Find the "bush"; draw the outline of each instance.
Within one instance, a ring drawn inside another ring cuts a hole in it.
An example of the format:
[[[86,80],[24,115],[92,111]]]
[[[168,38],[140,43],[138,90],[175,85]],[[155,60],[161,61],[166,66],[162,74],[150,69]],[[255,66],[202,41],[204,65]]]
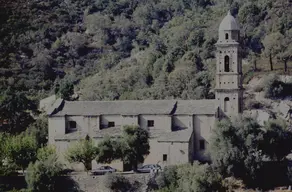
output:
[[[29,134],[35,137],[37,141],[38,147],[39,147],[43,146],[47,144],[48,130],[48,118],[46,116],[42,115],[34,122],[34,123],[30,125],[27,131],[28,133]]]
[[[260,109],[264,108],[264,104],[263,104],[260,102],[253,99],[248,99],[245,103],[245,107],[247,110],[256,109]]]
[[[244,188],[245,187],[242,181],[243,180],[238,180],[233,177],[227,177],[229,178],[225,178],[223,181],[223,186],[225,187],[226,191],[231,191],[229,192]]]
[[[270,98],[284,97],[283,96],[284,83],[280,81],[278,77],[275,75],[271,75],[267,77],[267,78],[264,82],[265,86],[266,85],[264,89],[265,95],[265,97]]]
[[[86,171],[88,171],[92,169],[92,160],[94,160],[95,159],[97,155],[98,149],[99,148],[95,147],[94,142],[90,139],[88,135],[87,135],[85,139],[79,141],[74,145],[70,147],[65,155],[65,158],[71,163],[77,162],[79,163],[83,163],[84,167],[85,167]]]
[[[291,93],[292,84],[290,83],[285,83],[280,80],[279,77],[273,74],[271,75],[270,75],[264,80],[263,85],[265,87],[264,89],[265,97],[273,99],[280,98],[284,98],[288,96],[291,96],[292,92]]]
[[[133,190],[132,188],[133,188],[129,180],[126,178],[124,176],[110,173],[111,174],[106,174],[103,181],[104,185],[104,187],[114,192],[127,192]]]
[[[166,166],[162,172],[157,176],[155,180],[158,188],[170,187],[172,185],[177,185],[178,176],[177,175],[177,166]]]
[[[158,187],[160,192],[170,192],[174,191],[187,192],[195,192],[216,191],[225,191],[225,188],[223,187],[222,178],[217,172],[215,172],[211,166],[206,164],[202,165],[195,161],[193,165],[189,164],[177,166],[167,167],[164,170],[156,179]]]
[[[226,191],[222,184],[222,178],[219,173],[215,172],[213,168],[210,165],[206,164],[202,165],[197,162],[195,162],[191,165],[184,166],[178,169],[178,179],[179,177],[178,184],[178,191],[185,192],[190,192],[188,191],[196,192],[217,191]]]
[[[37,159],[41,161],[42,161],[46,160],[49,156],[54,155],[56,155],[56,148],[53,146],[44,146],[46,147],[39,148],[37,152]]]
[[[25,175],[25,179],[28,185],[28,189],[32,191],[33,192],[45,192],[56,191],[58,185],[57,184],[57,180],[62,170],[62,165],[57,161],[57,157],[55,155],[51,155],[45,160],[40,161],[36,161],[34,164],[30,164],[27,170],[27,174]]]
[[[12,136],[8,138],[5,142],[5,150],[4,150],[9,163],[13,163],[19,167],[23,170],[28,166],[30,162],[34,162],[36,160],[37,148],[37,143],[35,137],[30,135],[20,134],[21,135]]]

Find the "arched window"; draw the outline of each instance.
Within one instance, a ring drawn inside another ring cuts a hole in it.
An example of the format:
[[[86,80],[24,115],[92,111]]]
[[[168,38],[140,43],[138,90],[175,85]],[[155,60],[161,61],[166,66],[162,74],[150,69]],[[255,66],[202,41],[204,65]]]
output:
[[[229,36],[227,32],[225,35],[225,39],[228,40],[229,38]]]
[[[225,72],[229,72],[230,71],[229,66],[229,56],[225,56],[224,61],[224,70]]]
[[[224,100],[224,112],[228,112],[230,105],[229,107],[230,103],[230,100],[227,96]]]

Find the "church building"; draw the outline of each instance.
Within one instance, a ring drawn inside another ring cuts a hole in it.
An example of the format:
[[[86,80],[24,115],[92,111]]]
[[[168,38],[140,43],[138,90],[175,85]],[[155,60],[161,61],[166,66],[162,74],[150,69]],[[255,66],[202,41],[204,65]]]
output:
[[[117,137],[122,134],[122,129],[124,125],[138,125],[140,128],[148,130],[150,135],[150,153],[145,159],[144,164],[159,164],[163,166],[177,164],[181,164],[196,161],[194,160],[206,161],[210,160],[206,150],[211,131],[214,127],[216,119],[233,116],[243,112],[242,66],[239,41],[240,35],[240,30],[236,20],[229,11],[219,26],[219,37],[216,45],[217,49],[216,56],[216,76],[215,99],[209,100],[137,100],[103,101],[66,101],[59,98],[48,111],[49,123],[49,144],[55,145],[61,160],[64,160],[64,155],[70,145],[88,135],[93,139],[96,144],[106,136]],[[112,162],[111,166],[120,170],[127,170],[127,166],[120,162]]]

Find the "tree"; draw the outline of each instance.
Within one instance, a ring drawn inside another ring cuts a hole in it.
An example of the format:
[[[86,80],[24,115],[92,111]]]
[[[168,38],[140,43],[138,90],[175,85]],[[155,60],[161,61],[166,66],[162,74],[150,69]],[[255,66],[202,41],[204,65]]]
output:
[[[108,136],[98,143],[98,154],[97,159],[96,157],[97,162],[104,163],[109,163],[117,159],[123,158],[122,157],[122,149],[121,142],[117,139],[113,139]]]
[[[252,182],[257,179],[258,172],[259,172],[262,166],[262,161],[263,155],[259,148],[259,144],[262,140],[262,131],[259,124],[253,119],[249,118],[236,118],[233,120],[229,120],[225,119],[220,121],[216,123],[216,127],[217,128],[213,129],[210,141],[210,145],[208,149],[214,166],[223,176],[233,176],[238,177],[242,179],[247,183]]]
[[[291,40],[292,42],[291,38],[283,38],[281,42],[279,42],[281,47],[281,48],[278,54],[277,55],[278,60],[282,61],[284,65],[284,70],[286,73],[288,68],[287,63],[288,61],[292,60],[292,51]]]
[[[260,146],[260,147],[264,153],[265,154],[272,160],[281,161],[290,153],[291,153],[292,147],[292,133],[287,129],[287,125],[284,121],[280,120],[271,120],[267,122],[266,123],[264,127],[263,141]]]
[[[0,133],[0,141],[1,145],[0,146],[0,176],[4,176],[12,174],[16,169],[16,168],[15,164],[10,162],[11,163],[7,162],[5,150],[5,144],[7,139],[9,139],[9,134],[4,133]]]
[[[123,157],[122,158],[123,162],[132,165],[133,170],[136,171],[138,163],[143,163],[144,161],[144,156],[148,155],[150,153],[149,138],[149,134],[147,130],[140,128],[137,126],[124,126],[123,131],[121,142],[122,142],[122,153]]]
[[[69,100],[70,100],[72,95],[73,95],[74,91],[74,86],[72,82],[66,81],[60,84],[62,85],[58,86],[60,87],[56,89],[55,92],[60,95],[62,99]]]
[[[6,131],[10,133],[19,133],[23,131],[27,128],[29,124],[33,122],[33,119],[31,115],[28,111],[29,110],[35,110],[36,106],[34,102],[28,99],[22,92],[18,92],[12,88],[10,86],[0,97],[0,119],[1,123],[0,125],[1,131]]]
[[[280,49],[280,43],[281,43],[283,38],[284,38],[282,34],[278,32],[274,33],[272,33],[266,36],[263,41],[263,44],[265,48],[264,51],[265,55],[269,57],[270,66],[271,72],[273,69],[273,58],[279,53]]]
[[[253,65],[253,70],[256,71],[258,70],[257,65],[258,54],[254,52],[253,51],[250,55],[250,59]]]
[[[28,185],[28,189],[32,191],[33,192],[45,192],[56,191],[57,187],[61,184],[57,182],[57,177],[61,175],[62,167],[62,166],[58,161],[56,156],[55,155],[51,155],[46,158],[47,159],[38,160],[34,163],[31,163],[28,168],[27,174],[25,175],[25,179]]]
[[[222,181],[223,177],[217,172],[211,166],[207,164],[201,164],[198,162],[194,162],[191,166],[191,164],[178,165],[180,166],[165,167],[163,172],[162,172],[156,177],[156,181],[159,189],[158,191],[169,192],[173,191],[188,192],[195,192],[216,191],[220,192],[226,191],[225,187],[222,185]]]
[[[38,147],[41,147],[46,145],[48,140],[48,118],[45,116],[42,115],[38,117],[35,122],[31,124],[28,128],[28,133],[35,137],[37,141],[38,145]]]
[[[75,145],[68,149],[66,156],[66,158],[69,162],[73,163],[74,162],[83,163],[84,166],[86,170],[87,171],[91,170],[92,166],[92,160],[94,160],[97,156],[98,152],[98,148],[96,147],[91,139],[87,137],[86,139],[83,139],[77,142]]]
[[[52,155],[56,155],[56,150],[55,146],[44,146],[46,147],[39,148],[37,152],[37,159],[40,161],[45,161],[48,157]]]
[[[265,170],[267,163],[273,163],[274,161],[279,164],[284,161],[286,156],[291,152],[292,133],[286,129],[286,125],[283,121],[277,120],[270,120],[262,127],[252,118],[244,117],[246,118],[241,117],[230,120],[225,119],[216,123],[216,127],[212,133],[209,150],[211,157],[213,166],[224,176],[233,176],[242,179],[248,186],[259,187],[267,187],[267,180],[263,179],[267,170]],[[268,181],[272,186],[271,182],[277,182],[277,178],[272,181]],[[272,168],[270,165],[268,173]],[[280,174],[285,175],[285,173],[281,173]]]
[[[123,127],[123,132],[121,137],[116,139],[111,138],[107,137],[102,141],[98,144],[98,148],[99,152],[97,158],[97,162],[104,162],[109,163],[115,160],[120,159],[126,164],[131,165],[134,171],[137,170],[137,165],[144,162],[144,156],[149,154],[149,148],[150,150],[149,141],[149,134],[147,130],[139,128],[138,126],[132,126],[128,125]]]
[[[5,154],[9,162],[10,163],[14,163],[24,171],[27,166],[28,166],[30,162],[34,162],[36,160],[37,152],[37,143],[35,139],[35,137],[29,135],[22,134],[15,136],[11,136],[10,138],[6,140],[5,145]]]
[[[122,175],[118,175],[114,173],[115,174],[107,174],[103,179],[104,188],[109,189],[114,192],[122,192],[135,191],[134,185],[133,187],[131,183],[127,178],[126,178]]]

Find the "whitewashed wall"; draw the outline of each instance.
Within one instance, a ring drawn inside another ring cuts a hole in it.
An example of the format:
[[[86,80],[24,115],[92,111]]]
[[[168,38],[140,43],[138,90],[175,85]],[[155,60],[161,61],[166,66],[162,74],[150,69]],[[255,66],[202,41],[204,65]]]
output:
[[[100,117],[98,116],[87,116],[85,117],[84,118],[84,123],[85,129],[83,130],[87,131],[88,134],[92,134],[95,130],[96,131],[100,130]]]
[[[101,118],[101,125],[108,125],[108,122],[115,122],[115,126],[132,125],[138,125],[138,118],[137,114],[136,116],[129,116],[113,115],[102,115]]]
[[[159,142],[158,143],[156,139],[151,139],[149,143],[150,143],[150,153],[145,159],[144,164],[158,164],[164,166],[171,165],[188,163],[189,161],[189,150],[188,143],[178,143],[172,142],[174,143],[168,142]],[[163,155],[166,154],[167,156],[167,161],[163,162]]]
[[[140,115],[140,127],[145,129],[149,129],[148,128],[147,124],[148,120],[154,120],[154,127],[150,128],[153,129],[162,129],[168,132],[171,132],[171,127],[172,121],[171,116],[165,115]]]
[[[176,115],[178,116],[173,116],[173,126],[175,127],[177,126],[181,128],[193,128],[193,116],[191,115]]]
[[[201,140],[205,140],[205,148],[209,147],[208,146],[208,142],[210,138],[212,129],[214,128],[215,122],[215,117],[212,115],[198,115],[194,116],[194,149],[195,153],[194,155],[196,160],[209,160],[209,159],[208,155],[205,154],[206,150],[200,150],[199,147],[199,141]]]
[[[49,138],[48,140],[49,144],[53,144],[55,142],[54,139],[56,135],[64,135],[65,133],[65,117],[50,117],[48,121],[48,134]]]

